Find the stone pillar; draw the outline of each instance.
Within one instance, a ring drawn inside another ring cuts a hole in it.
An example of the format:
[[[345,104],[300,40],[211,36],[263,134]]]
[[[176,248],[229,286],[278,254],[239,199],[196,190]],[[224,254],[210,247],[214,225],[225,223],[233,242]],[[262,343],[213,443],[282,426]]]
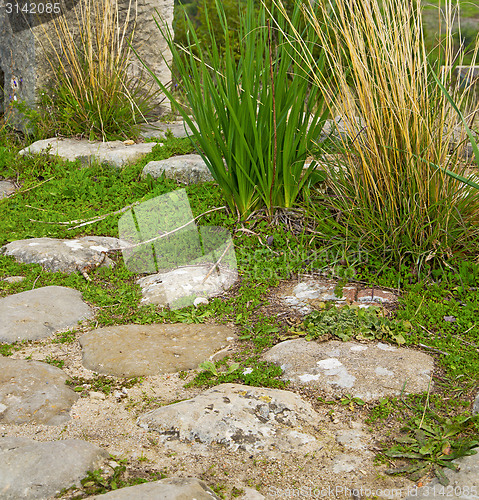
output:
[[[75,8],[79,8],[79,2],[84,0],[0,0],[0,79],[0,89],[3,85],[3,101],[0,109],[5,108],[14,100],[25,103],[30,106],[35,105],[39,88],[47,86],[53,77],[53,71],[48,61],[48,53],[52,51],[50,40],[58,39],[55,29],[54,19],[62,15],[66,15],[70,26],[76,27]],[[133,47],[163,83],[168,83],[171,79],[171,75],[163,59],[162,53],[168,62],[172,59],[165,42],[154,20],[157,11],[171,29],[174,4],[173,0],[132,0],[132,9],[130,17],[133,21],[136,11],[136,24],[133,42]],[[39,15],[21,13],[21,8],[32,10],[32,4],[44,6],[43,11],[48,4],[50,12]],[[143,68],[132,53],[131,70],[133,75],[138,76]],[[129,0],[111,0],[118,2],[120,14],[128,9]],[[25,122],[17,114],[14,119],[14,125],[25,131]],[[165,102],[159,112],[169,109]],[[20,12],[15,12],[15,5],[19,6]]]

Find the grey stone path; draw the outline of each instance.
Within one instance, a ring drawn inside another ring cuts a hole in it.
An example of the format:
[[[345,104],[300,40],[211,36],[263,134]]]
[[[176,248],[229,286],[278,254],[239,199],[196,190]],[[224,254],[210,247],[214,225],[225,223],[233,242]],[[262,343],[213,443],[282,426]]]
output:
[[[0,356],[0,422],[16,424],[31,423],[57,425],[67,422],[70,418],[69,412],[73,403],[80,397],[64,383],[68,378],[61,369],[42,362],[28,360],[12,359]]]
[[[50,442],[38,442],[25,438],[8,438],[0,437],[0,498],[4,500],[35,499],[44,499],[51,498],[62,490],[75,484],[79,485],[81,479],[85,477],[88,470],[95,470],[108,456],[107,452],[92,444],[79,440],[70,440]]]
[[[0,248],[0,254],[12,256],[19,262],[30,264],[34,263],[41,264],[43,268],[49,271],[71,273],[85,269],[90,269],[100,266],[112,267],[113,263],[105,252],[112,249],[119,249],[122,243],[118,238],[107,237],[87,236],[75,239],[34,238],[14,241]]]
[[[112,491],[106,494],[92,497],[94,499],[99,500],[103,499],[110,500],[188,500],[192,499],[199,500],[219,500],[219,498],[203,481],[192,478],[188,478],[173,477],[157,481]]]
[[[187,137],[191,135],[191,131],[189,127],[181,120],[176,120],[178,121],[164,122],[160,121],[151,123],[147,125],[143,125],[141,131],[141,136],[146,139],[157,139],[160,141],[164,139],[167,133],[171,133],[173,137],[179,138],[183,138]]]
[[[215,443],[223,444],[234,450],[244,450],[249,453],[261,451],[279,450],[291,453],[306,453],[322,447],[321,436],[315,437],[314,425],[320,418],[311,405],[292,392],[273,389],[251,387],[237,384],[222,384],[204,392],[195,398],[159,408],[138,418],[138,425],[148,430],[154,430],[166,440],[197,441],[208,444]]]
[[[214,180],[210,172],[201,156],[197,154],[186,154],[188,155],[174,156],[164,160],[149,162],[144,168],[142,174],[144,176],[150,175],[155,179],[163,175],[167,178],[174,179],[184,184],[194,184],[202,182],[209,182]]]
[[[366,401],[374,401],[386,396],[395,396],[401,393],[421,393],[427,391],[432,376],[434,365],[433,360],[429,355],[416,351],[378,342],[372,343],[345,342],[334,340],[322,343],[310,342],[303,339],[297,339],[278,343],[264,354],[264,360],[280,365],[283,370],[283,378],[299,385],[314,387],[330,397],[348,394]]]
[[[94,160],[118,168],[134,163],[150,152],[157,143],[152,142],[135,144],[131,144],[130,141],[114,141],[106,142],[82,140],[63,138],[52,138],[37,141],[18,153],[24,155],[46,153],[52,156],[58,156],[65,160],[71,161],[80,160],[83,164],[88,165]]]
[[[326,467],[339,477],[348,477],[360,469],[365,460],[373,460],[372,438],[362,422],[351,421],[333,431],[324,429],[324,418],[302,397],[292,391],[260,388],[235,384],[222,384],[183,401],[141,412],[136,424],[149,432],[167,449],[181,456],[184,446],[223,447],[246,455],[294,455],[300,458],[325,448],[333,450],[330,457],[323,455],[317,466]],[[263,355],[264,359],[280,365],[293,386],[332,398],[349,395],[369,402],[391,394],[428,391],[434,360],[426,354],[379,343],[307,342],[300,339],[279,343]],[[219,359],[229,352],[236,336],[230,328],[213,324],[182,325],[126,325],[92,330],[80,338],[84,368],[118,377],[147,376],[193,369],[207,359]],[[0,499],[46,499],[80,481],[88,471],[98,469],[108,458],[108,452],[86,441],[74,440],[37,442],[25,438],[5,437],[0,433]],[[65,385],[67,373],[46,363],[0,357],[0,423],[3,427],[35,424],[61,427],[69,421],[80,401],[77,394]],[[42,339],[64,329],[74,328],[80,321],[93,318],[93,312],[76,290],[52,286],[0,298],[0,342]],[[3,247],[0,252],[26,263],[40,263],[46,270],[70,273],[112,264],[105,252],[121,246],[116,238],[87,237],[74,240],[34,239],[14,242]],[[284,306],[305,314],[323,302],[363,306],[395,304],[397,297],[387,290],[362,288],[352,284],[345,285],[342,297],[335,292],[336,283],[323,280],[305,280],[287,285],[280,296]],[[79,159],[86,165],[96,160],[118,168],[135,161],[152,150],[155,143],[133,144],[126,142],[97,143],[55,138],[31,144],[22,154],[50,151],[66,159]],[[202,481],[195,478],[170,478],[118,490],[93,498],[124,499],[205,499],[219,497]],[[163,175],[188,184],[213,180],[199,155],[184,155],[146,165],[142,173],[156,178]],[[459,460],[460,473],[448,472],[453,490],[442,490],[447,498],[479,498],[479,459],[477,455]],[[181,285],[178,272],[141,278],[143,302],[163,306],[170,300],[175,289],[190,290],[190,284]],[[158,123],[143,127],[142,135],[162,141],[167,129],[176,137],[186,137],[191,132],[180,121],[168,124]],[[434,481],[410,498],[440,498],[440,486]],[[242,500],[254,500],[266,497],[245,485]],[[0,180],[0,199],[13,193],[13,183]],[[107,397],[102,393],[90,391],[90,399],[98,398],[97,405]],[[225,284],[221,281],[213,294],[228,288],[234,281]],[[337,122],[337,133],[344,133],[344,124]],[[208,291],[202,290],[196,294],[204,301]]]
[[[178,308],[175,306],[183,300],[194,297],[204,299],[218,295],[229,289],[236,281],[238,277],[236,269],[232,270],[221,266],[217,266],[218,271],[210,273],[212,265],[197,265],[185,266],[166,272],[159,273],[140,278],[137,282],[140,286],[142,290],[142,303],[158,305],[164,307],[168,305],[172,308]],[[204,281],[207,275],[208,279]]]
[[[180,324],[129,325],[101,328],[87,333],[80,338],[83,354],[83,363],[85,367],[96,372],[123,377],[132,377],[176,372],[194,369],[202,362],[208,359],[219,359],[227,355],[236,336],[234,331],[224,325]]]
[[[11,295],[0,299],[0,341],[9,343],[24,340],[35,340],[52,335],[60,330],[74,327],[81,321],[93,317],[92,309],[82,300],[81,292],[69,288],[57,286],[48,286]]]

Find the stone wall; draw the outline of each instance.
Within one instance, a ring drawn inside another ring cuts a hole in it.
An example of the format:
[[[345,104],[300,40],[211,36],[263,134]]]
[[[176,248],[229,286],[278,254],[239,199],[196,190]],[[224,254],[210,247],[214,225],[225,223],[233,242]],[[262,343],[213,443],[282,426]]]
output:
[[[55,29],[55,20],[62,16],[66,17],[70,26],[78,26],[76,19],[76,11],[81,3],[89,0],[14,0],[0,0],[0,87],[4,87],[3,100],[0,90],[0,110],[7,107],[12,100],[23,102],[34,106],[39,88],[49,85],[52,79],[53,70],[48,60],[48,54],[53,51],[49,40],[54,40],[58,48],[58,36]],[[173,19],[173,0],[132,0],[132,19],[136,17],[136,23],[130,22],[131,30],[135,26],[133,46],[140,56],[149,66],[162,82],[167,83],[172,79],[163,57],[168,61],[172,60],[166,44],[153,18],[159,15],[171,27]],[[49,3],[51,11],[59,5],[61,9],[59,14],[53,12],[41,15],[15,13],[15,3],[31,10],[36,1],[36,6],[43,4],[43,11]],[[138,76],[142,70],[142,66],[133,53],[130,68],[132,75]],[[120,16],[126,13],[130,0],[111,0],[119,3]],[[19,128],[24,129],[21,119],[17,116],[16,124]],[[164,104],[158,113],[169,107]],[[6,13],[13,8],[13,13]]]

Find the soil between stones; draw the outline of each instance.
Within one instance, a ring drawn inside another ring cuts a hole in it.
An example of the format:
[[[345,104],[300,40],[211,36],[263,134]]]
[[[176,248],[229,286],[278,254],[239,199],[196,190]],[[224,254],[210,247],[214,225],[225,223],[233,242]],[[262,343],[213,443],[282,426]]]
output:
[[[287,390],[298,393],[303,399],[310,402],[321,417],[319,422],[314,423],[319,434],[324,437],[323,447],[315,454],[299,455],[294,453],[262,452],[252,455],[242,451],[230,451],[224,446],[172,441],[161,444],[155,432],[148,432],[137,425],[137,418],[149,410],[196,396],[205,390],[197,387],[185,389],[184,385],[197,373],[192,369],[185,378],[176,373],[157,376],[142,377],[138,383],[122,391],[123,380],[119,379],[111,394],[104,396],[86,385],[83,395],[71,408],[71,420],[64,425],[52,426],[33,424],[16,425],[0,423],[0,436],[24,436],[40,441],[64,439],[81,439],[95,444],[105,449],[118,460],[127,459],[127,470],[123,478],[143,478],[151,480],[154,474],[195,477],[203,480],[212,488],[226,498],[233,498],[233,491],[241,491],[248,487],[256,489],[267,498],[293,498],[303,492],[305,499],[308,492],[319,498],[351,498],[351,489],[369,490],[379,498],[399,498],[390,491],[400,490],[403,499],[415,485],[405,478],[387,476],[384,472],[388,465],[375,465],[373,461],[379,443],[388,437],[396,424],[389,423],[371,433],[364,422],[368,407],[335,405],[331,407],[318,402],[318,391],[302,387],[288,386]],[[98,375],[83,366],[78,338],[89,329],[83,326],[74,343],[55,344],[51,338],[31,342],[12,355],[13,359],[30,358],[41,361],[49,357],[64,360],[63,369],[68,376],[94,380]],[[348,434],[361,436],[359,450],[356,443],[345,438]],[[74,498],[78,492],[66,492],[63,498]],[[238,343],[235,348],[239,349],[244,346]]]

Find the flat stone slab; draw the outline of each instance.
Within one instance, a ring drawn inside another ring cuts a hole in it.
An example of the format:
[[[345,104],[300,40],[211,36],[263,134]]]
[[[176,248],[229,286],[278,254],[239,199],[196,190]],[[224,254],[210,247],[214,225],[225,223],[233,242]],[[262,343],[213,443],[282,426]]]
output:
[[[32,423],[52,425],[62,424],[70,420],[69,412],[73,403],[80,397],[64,383],[69,378],[61,369],[42,362],[27,360],[23,360],[0,357],[0,422],[16,424]]]
[[[0,199],[4,198],[9,196],[15,192],[15,188],[12,182],[8,181],[0,181]]]
[[[107,452],[92,444],[81,440],[70,440],[47,442],[38,442],[26,438],[14,437],[0,438],[0,497],[4,500],[33,499],[41,499],[52,498],[62,490],[75,485],[80,485],[80,480],[85,477],[88,471],[98,469],[103,461],[109,456]]]
[[[201,156],[196,154],[186,154],[188,155],[175,156],[159,161],[150,161],[144,168],[142,174],[145,177],[149,175],[156,179],[164,174],[166,178],[174,179],[187,185],[196,183],[214,181],[213,177]]]
[[[14,257],[17,261],[29,264],[34,263],[41,264],[43,268],[49,271],[69,273],[84,270],[88,271],[100,266],[112,267],[114,262],[105,254],[108,250],[119,249],[122,243],[118,238],[106,237],[88,236],[77,239],[71,239],[37,238],[14,241],[0,248],[0,254]]]
[[[308,279],[298,283],[289,285],[284,289],[279,297],[286,304],[297,310],[303,314],[307,314],[318,307],[319,303],[331,302],[338,306],[347,304],[362,307],[378,306],[388,304],[394,304],[397,300],[397,296],[388,291],[376,288],[361,289],[361,287],[352,283],[345,284],[342,288],[342,295],[336,290],[337,282],[326,280]]]
[[[93,311],[82,299],[81,292],[70,288],[57,286],[48,286],[11,295],[0,299],[0,342],[10,343],[23,340],[35,340],[53,335],[58,331],[71,328],[77,325],[79,321],[85,320],[93,317]]]
[[[203,265],[191,266],[180,267],[168,272],[154,274],[141,278],[137,282],[142,290],[142,303],[153,304],[164,307],[177,308],[188,306],[194,303],[194,300],[199,297],[206,298],[221,294],[232,286],[236,281],[238,276],[237,271],[219,265],[219,272],[213,272],[203,284],[203,281],[212,267],[204,264]]]
[[[236,338],[234,331],[224,325],[194,324],[179,323],[177,324],[134,325],[125,325],[101,328],[87,333],[80,338],[83,356],[83,365],[87,368],[96,372],[123,377],[130,377],[162,374],[197,368],[200,363],[210,359],[218,359],[227,354],[228,349]]]
[[[421,393],[428,390],[434,366],[433,358],[421,352],[381,343],[366,343],[331,341],[320,343],[297,339],[279,343],[265,353],[264,359],[280,365],[284,372],[283,379],[291,381],[296,384],[308,386],[321,390],[331,397],[348,394],[366,401],[373,401],[382,397],[399,395],[403,391],[407,393]]]
[[[159,408],[139,417],[137,423],[142,428],[158,432],[165,442],[175,440],[194,442],[198,441],[205,444],[220,443],[233,450],[239,449],[251,452],[279,450],[289,453],[302,453],[318,447],[318,441],[309,431],[317,424],[320,418],[311,405],[292,392],[274,389],[259,388],[234,384],[222,384],[206,391],[192,399]]]
[[[136,144],[128,144],[129,141],[114,141],[106,142],[81,140],[66,138],[52,138],[37,141],[19,152],[20,155],[28,155],[46,153],[52,156],[58,156],[64,160],[73,161],[80,160],[83,164],[88,165],[95,161],[119,168],[131,163],[135,163],[144,156],[152,151],[153,147],[157,144],[152,142]]]
[[[141,127],[141,131],[140,136],[144,138],[163,140],[169,131],[174,137],[179,138],[184,138],[192,135],[191,130],[181,119],[176,121],[168,122],[157,121]]]
[[[93,499],[99,500],[103,499],[112,500],[184,500],[188,499],[205,500],[219,500],[219,497],[207,486],[205,482],[198,479],[192,478],[171,477],[156,481],[111,491],[102,495],[91,497]]]
[[[479,454],[463,457],[453,462],[461,468],[457,471],[453,471],[447,468],[442,469],[450,482],[447,486],[442,486],[439,482],[437,478],[435,478],[424,486],[419,488],[413,488],[406,500],[419,499],[444,499],[448,498],[461,499],[479,499]]]

